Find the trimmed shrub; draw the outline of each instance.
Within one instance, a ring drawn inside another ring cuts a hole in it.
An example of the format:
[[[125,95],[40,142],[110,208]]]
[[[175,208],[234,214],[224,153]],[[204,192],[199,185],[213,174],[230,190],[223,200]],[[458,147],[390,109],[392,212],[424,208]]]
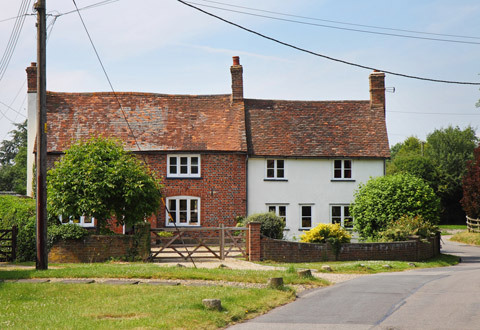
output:
[[[50,226],[47,233],[48,239],[48,248],[50,249],[54,244],[60,240],[75,239],[80,239],[90,234],[89,233],[88,230],[76,224],[64,224],[56,226]]]
[[[411,217],[420,216],[424,219],[434,224],[438,223],[440,210],[440,201],[430,186],[421,179],[410,174],[404,173],[400,173],[394,175],[370,179],[366,184],[361,184],[355,194],[354,204],[350,208],[351,213],[354,218],[354,224],[355,230],[359,232],[360,236],[365,239],[374,239],[378,238],[378,232],[386,230],[390,223],[406,215]]]
[[[268,213],[261,213],[255,214],[248,216],[245,220],[245,225],[251,222],[260,222],[261,226],[260,230],[262,235],[272,238],[277,239],[283,239],[283,232],[285,227],[285,223],[283,219],[279,217],[273,212]]]
[[[325,243],[333,241],[337,241],[340,243],[350,243],[351,235],[343,228],[338,224],[320,224],[301,235],[300,238],[301,242],[314,243]]]
[[[424,220],[421,216],[417,216],[413,217],[409,216],[403,216],[396,221],[392,221],[387,227],[387,229],[379,233],[379,241],[385,242],[400,241],[406,241],[412,236],[416,235],[424,239],[434,237],[438,233],[439,229],[438,227],[429,222]]]

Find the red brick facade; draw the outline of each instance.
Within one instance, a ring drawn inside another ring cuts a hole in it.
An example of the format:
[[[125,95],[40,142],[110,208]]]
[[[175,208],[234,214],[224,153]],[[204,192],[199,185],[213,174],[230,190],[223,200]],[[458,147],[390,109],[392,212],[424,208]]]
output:
[[[246,216],[246,155],[231,153],[200,154],[201,160],[201,178],[167,178],[167,154],[163,153],[161,154],[150,154],[146,156],[149,166],[163,178],[163,182],[165,186],[165,198],[177,196],[190,196],[200,198],[200,226],[207,227],[218,226],[221,222],[227,226],[236,226],[235,216]],[[162,210],[158,215],[156,220],[152,221],[152,227],[161,227],[165,226],[166,218],[166,213]]]

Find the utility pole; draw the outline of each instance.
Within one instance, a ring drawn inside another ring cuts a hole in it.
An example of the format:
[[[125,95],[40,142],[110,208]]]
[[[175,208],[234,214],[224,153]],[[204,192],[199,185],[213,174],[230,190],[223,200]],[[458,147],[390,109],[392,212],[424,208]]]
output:
[[[46,7],[45,0],[37,0],[35,7],[37,14],[37,63],[38,67],[37,78],[37,121],[36,126],[37,130],[36,143],[36,239],[36,249],[37,251],[36,264],[36,270],[44,270],[48,269],[47,241],[47,222],[46,199],[47,195],[46,190],[46,149],[47,145],[46,136]]]

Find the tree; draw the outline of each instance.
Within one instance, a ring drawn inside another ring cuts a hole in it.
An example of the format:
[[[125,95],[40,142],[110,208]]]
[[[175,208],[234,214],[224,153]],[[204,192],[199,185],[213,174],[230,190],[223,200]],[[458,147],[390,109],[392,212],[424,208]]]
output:
[[[422,179],[429,184],[431,188],[435,191],[437,191],[439,182],[439,175],[436,167],[433,163],[431,159],[417,154],[410,154],[402,155],[398,154],[396,158],[391,162],[387,168],[387,175],[392,175],[398,173],[408,173],[418,177]]]
[[[463,179],[463,197],[461,201],[463,208],[468,216],[472,218],[480,219],[480,147],[477,147],[474,151],[474,159],[468,162],[467,168],[467,172]]]
[[[148,216],[157,211],[160,205],[162,186],[151,171],[131,154],[125,151],[119,141],[95,136],[87,141],[81,141],[71,146],[60,161],[55,163],[55,167],[48,172],[48,202],[49,212],[57,216],[72,216],[77,218],[83,215],[97,218],[97,232],[103,231],[107,225],[107,220],[115,216],[118,224],[134,225]]]
[[[361,184],[355,194],[354,202],[350,209],[351,213],[354,218],[354,226],[362,238],[372,238],[376,239],[381,231],[385,230],[390,223],[399,219],[403,216],[420,216],[424,219],[433,223],[437,223],[439,219],[440,203],[438,198],[431,187],[421,179],[410,174],[404,173],[400,173],[394,175],[370,179],[366,184]]]
[[[14,191],[20,194],[26,194],[26,179],[27,175],[26,171],[27,155],[27,122],[26,120],[22,123],[14,125],[18,128],[11,131],[12,139],[10,140],[4,140],[0,145],[0,191]]]
[[[464,221],[465,215],[462,210],[460,203],[463,194],[462,187],[462,183],[463,177],[466,172],[467,162],[473,158],[473,151],[477,145],[478,140],[475,134],[475,130],[470,126],[462,130],[458,127],[449,126],[448,128],[436,130],[427,136],[428,148],[425,149],[425,156],[431,159],[437,169],[439,174],[438,193],[441,198],[443,207],[442,222],[453,222]]]

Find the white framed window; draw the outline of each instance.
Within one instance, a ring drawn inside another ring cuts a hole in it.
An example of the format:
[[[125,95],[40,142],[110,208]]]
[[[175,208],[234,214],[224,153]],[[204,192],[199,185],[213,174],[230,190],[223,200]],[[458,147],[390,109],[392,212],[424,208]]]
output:
[[[283,204],[267,204],[267,208],[268,212],[272,212],[274,213],[284,221],[285,224],[286,222],[286,213],[287,205]]]
[[[60,214],[59,219],[62,224],[76,224],[82,227],[87,227],[85,228],[94,227],[95,225],[95,221],[94,217],[86,216],[74,217],[72,216],[63,218],[62,214],[61,216]]]
[[[200,155],[168,155],[167,160],[167,177],[173,178],[178,177],[184,178],[195,177],[200,177],[201,173],[200,168]]]
[[[338,223],[343,227],[346,229],[353,229],[353,218],[350,214],[349,205],[345,205],[339,204],[337,205],[331,205],[330,210],[331,210],[330,215],[332,225],[333,224]]]
[[[177,196],[173,197],[167,197],[167,204],[170,215],[166,211],[166,222],[167,226],[174,226],[174,222],[178,226],[200,226],[200,198],[196,197],[186,196]]]
[[[310,228],[312,227],[313,219],[313,204],[300,204],[300,222],[301,228]]]
[[[265,175],[266,179],[280,179],[282,180],[286,178],[285,165],[285,160],[283,159],[267,159],[266,162],[266,168]]]
[[[353,177],[352,164],[352,160],[348,159],[338,159],[333,162],[334,163],[333,174],[334,179],[347,180],[351,180]]]

